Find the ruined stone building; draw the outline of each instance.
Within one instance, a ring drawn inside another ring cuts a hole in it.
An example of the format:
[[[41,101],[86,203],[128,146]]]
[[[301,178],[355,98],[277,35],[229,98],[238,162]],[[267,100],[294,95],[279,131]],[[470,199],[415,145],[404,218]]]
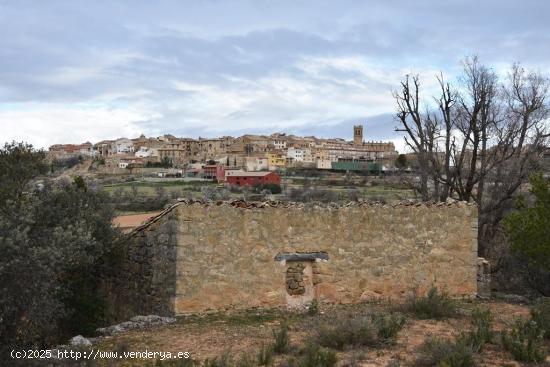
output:
[[[209,203],[181,201],[131,232],[120,249],[120,270],[103,286],[110,297],[112,310],[120,318],[138,314],[176,315],[211,310],[282,307],[296,308],[305,307],[315,299],[321,302],[349,303],[382,298],[400,299],[416,288],[420,293],[435,285],[458,297],[471,297],[477,294],[477,211],[475,206],[461,202],[433,204],[404,203],[391,205],[356,203],[340,206],[335,204],[247,203],[241,201]]]

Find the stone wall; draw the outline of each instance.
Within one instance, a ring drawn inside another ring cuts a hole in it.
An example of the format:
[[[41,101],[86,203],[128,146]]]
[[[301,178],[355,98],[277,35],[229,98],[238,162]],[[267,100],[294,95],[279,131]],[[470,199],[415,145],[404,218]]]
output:
[[[295,265],[291,260],[274,260],[280,253],[308,253],[327,252],[328,260],[314,258],[307,267],[311,272],[311,280],[313,297],[321,302],[347,303],[379,298],[400,298],[414,290],[423,292],[433,285],[443,288],[454,296],[474,296],[477,291],[477,210],[475,206],[456,202],[448,204],[429,205],[421,204],[380,205],[358,204],[341,207],[327,205],[303,204],[251,206],[246,205],[182,203],[172,210],[178,221],[177,239],[174,313],[181,314],[209,310],[220,310],[234,308],[296,306],[301,302],[292,302],[303,294],[292,295],[287,292],[289,268],[294,275]]]
[[[127,240],[119,245],[118,252],[113,260],[117,264],[113,273],[108,275],[102,285],[103,292],[107,295],[108,305],[112,320],[125,320],[136,315],[147,315],[152,314],[164,316],[173,315],[176,284],[177,231],[178,225],[176,212],[169,212],[150,224],[131,233]]]

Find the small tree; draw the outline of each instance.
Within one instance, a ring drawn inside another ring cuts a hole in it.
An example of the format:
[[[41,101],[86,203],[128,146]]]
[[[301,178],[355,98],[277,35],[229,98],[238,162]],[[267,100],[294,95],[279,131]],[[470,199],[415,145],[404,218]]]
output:
[[[74,183],[77,188],[81,190],[86,191],[87,189],[87,185],[85,181],[82,177],[83,176],[76,176],[74,179]]]
[[[30,144],[13,142],[7,143],[0,150],[0,204],[4,204],[7,200],[16,201],[22,196],[31,180],[41,174],[47,172],[47,166],[45,163],[45,154],[42,150],[36,151]]]
[[[518,211],[510,214],[505,218],[504,222],[506,234],[511,244],[512,250],[520,253],[524,255],[534,263],[547,269],[550,270],[550,193],[548,183],[541,174],[536,174],[531,177],[530,182],[532,187],[530,191],[535,196],[535,204],[528,206],[524,196],[518,197],[517,204]]]
[[[173,164],[172,159],[167,156],[165,156],[161,159],[160,166],[164,168],[169,168],[173,166]]]
[[[395,161],[395,165],[398,169],[402,170],[407,168],[408,164],[407,158],[405,154],[399,154],[396,160]]]
[[[271,194],[280,194],[282,190],[280,185],[278,184],[271,183],[263,185],[263,189],[269,190]]]

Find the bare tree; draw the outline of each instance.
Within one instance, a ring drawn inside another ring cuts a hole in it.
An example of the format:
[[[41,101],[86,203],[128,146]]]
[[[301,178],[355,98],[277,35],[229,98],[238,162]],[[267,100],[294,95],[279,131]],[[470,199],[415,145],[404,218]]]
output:
[[[422,108],[423,99],[420,90],[419,76],[406,76],[398,92],[394,92],[398,120],[401,126],[396,130],[405,132],[405,142],[417,154],[420,178],[419,191],[423,200],[445,200],[449,197],[478,203],[480,252],[483,256],[492,249],[491,244],[499,223],[519,188],[538,167],[537,161],[548,147],[548,119],[550,114],[548,104],[549,83],[547,78],[533,72],[527,72],[518,65],[513,65],[507,79],[501,82],[495,72],[480,63],[477,57],[469,57],[463,61],[463,73],[454,86],[447,82],[441,73],[437,78],[439,85],[439,95],[434,98],[431,107]]]
[[[451,171],[451,155],[455,142],[453,135],[453,113],[457,98],[457,93],[452,90],[450,84],[444,81],[443,75],[441,72],[437,79],[440,87],[441,93],[439,97],[435,98],[437,105],[437,112],[430,113],[428,123],[435,126],[431,130],[438,131],[437,142],[433,144],[432,154],[430,154],[431,161],[434,172],[433,173],[436,194],[435,198],[443,201],[452,195],[452,189],[454,186],[454,176]],[[440,148],[439,140],[443,140],[443,148]],[[443,186],[439,190],[439,183]]]
[[[433,145],[433,140],[430,142],[432,134],[428,131],[430,126],[427,122],[426,116],[420,112],[420,83],[418,75],[411,76],[407,75],[405,81],[401,83],[401,90],[393,93],[397,106],[397,116],[403,128],[395,130],[406,132],[405,142],[416,154],[420,170],[420,184],[419,191],[422,198],[425,201],[429,199],[428,182],[428,178],[430,175],[430,164],[429,153],[430,145]]]
[[[509,207],[517,191],[528,179],[531,174],[540,168],[539,161],[542,154],[549,149],[548,144],[548,139],[550,135],[548,120],[550,113],[548,102],[549,80],[536,73],[527,72],[517,64],[512,67],[508,80],[508,84],[502,88],[502,97],[505,104],[505,115],[503,120],[499,123],[495,132],[497,142],[488,155],[489,162],[487,164],[490,170],[487,176],[487,187],[483,189],[483,196],[479,195],[478,204],[480,209],[479,222],[479,231],[480,249],[483,255],[492,255],[486,252],[494,250],[489,244],[495,234],[496,226],[500,221]]]

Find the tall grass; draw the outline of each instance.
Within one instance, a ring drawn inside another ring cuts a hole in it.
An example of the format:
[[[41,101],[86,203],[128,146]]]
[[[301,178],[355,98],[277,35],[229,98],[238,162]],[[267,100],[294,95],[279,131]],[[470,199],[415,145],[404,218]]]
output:
[[[397,314],[373,314],[368,315],[340,317],[318,325],[313,337],[314,342],[322,346],[340,350],[356,346],[379,346],[393,342],[402,328],[405,322],[405,318],[401,315]]]
[[[425,296],[419,296],[416,292],[410,297],[407,300],[401,307],[403,311],[411,314],[420,319],[441,319],[456,316],[457,312],[456,302],[449,297],[447,293],[443,291],[439,291],[436,287],[432,287]]]
[[[456,340],[444,340],[433,338],[428,338],[420,348],[420,357],[415,361],[415,366],[459,367],[470,367],[477,366],[474,357],[474,352],[471,346],[458,339]]]

